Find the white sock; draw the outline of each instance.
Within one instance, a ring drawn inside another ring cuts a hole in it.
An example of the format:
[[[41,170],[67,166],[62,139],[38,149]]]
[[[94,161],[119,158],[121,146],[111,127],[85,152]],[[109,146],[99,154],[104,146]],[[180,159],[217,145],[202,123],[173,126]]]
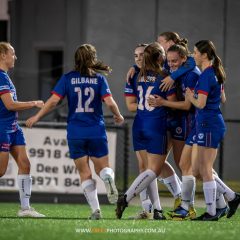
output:
[[[177,174],[175,173],[177,180],[180,186],[181,189],[182,187],[182,182]]]
[[[102,169],[99,174],[100,177],[103,181],[110,176],[113,180],[114,181],[115,176],[114,172],[111,168],[107,167],[106,167]]]
[[[179,184],[179,182],[177,178],[177,176],[175,173],[171,176],[163,179],[165,185],[171,193],[175,199],[181,195],[181,188]]]
[[[182,199],[181,206],[186,210],[190,209],[189,208],[189,205],[194,203],[195,187],[196,183],[195,177],[191,176],[193,175],[190,175],[186,176],[182,176],[182,194],[181,192]]]
[[[218,176],[214,175],[214,178],[216,182],[217,186],[217,191],[218,191],[224,195],[228,201],[230,201],[234,199],[236,195],[235,192],[230,189]]]
[[[149,197],[153,205],[153,209],[159,210],[163,209],[161,207],[160,200],[159,196],[158,191],[157,179],[154,179],[149,185],[148,184],[147,191],[149,195]]]
[[[147,191],[147,189],[143,189],[145,190],[141,191],[139,195],[140,195],[140,199],[142,204],[143,209],[147,212],[151,212],[152,210],[152,204],[150,199],[149,198]]]
[[[194,178],[193,182],[192,193],[190,201],[190,205],[193,206],[194,206],[195,199],[196,185],[196,179],[197,178],[193,177]]]
[[[30,204],[29,202],[31,195],[32,179],[30,175],[31,174],[22,174],[17,176],[17,180],[19,189],[19,193],[21,206],[22,209],[28,209],[30,208]]]
[[[213,179],[213,181],[203,182],[203,188],[205,200],[207,207],[207,212],[211,215],[213,216],[216,215],[216,190],[217,188],[216,183]]]
[[[218,191],[216,193],[216,208],[218,209],[225,208],[227,205],[224,198],[223,194]]]
[[[81,183],[82,188],[87,201],[91,208],[93,213],[96,209],[100,209],[98,198],[96,186],[96,181],[93,179],[87,179]]]
[[[156,178],[156,174],[152,170],[148,169],[146,170],[140,174],[138,176],[131,185],[127,191],[126,194],[127,195],[126,200],[128,202],[138,194],[144,189]]]

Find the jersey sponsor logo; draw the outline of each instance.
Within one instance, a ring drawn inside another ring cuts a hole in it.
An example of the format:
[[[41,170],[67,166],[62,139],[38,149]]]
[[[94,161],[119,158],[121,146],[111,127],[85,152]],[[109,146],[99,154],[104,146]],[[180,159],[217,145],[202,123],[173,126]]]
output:
[[[133,93],[133,89],[127,88],[125,88],[125,93]]]
[[[201,141],[204,137],[204,133],[199,133],[198,136],[198,137]]]

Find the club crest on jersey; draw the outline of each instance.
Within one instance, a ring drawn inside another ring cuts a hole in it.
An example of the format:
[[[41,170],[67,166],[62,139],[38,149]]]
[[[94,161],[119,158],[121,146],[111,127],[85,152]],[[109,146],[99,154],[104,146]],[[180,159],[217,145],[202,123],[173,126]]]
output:
[[[176,129],[176,133],[179,134],[183,133],[182,132],[182,128],[181,127],[177,127]]]
[[[199,139],[203,139],[204,138],[204,134],[203,133],[199,133],[198,136]]]

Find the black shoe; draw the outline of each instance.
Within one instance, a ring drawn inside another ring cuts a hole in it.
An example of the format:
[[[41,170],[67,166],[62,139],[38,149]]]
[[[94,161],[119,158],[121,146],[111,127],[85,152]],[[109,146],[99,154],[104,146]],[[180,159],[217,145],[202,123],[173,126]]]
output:
[[[123,213],[126,207],[128,207],[128,204],[126,200],[127,195],[122,195],[121,197],[120,195],[117,201],[117,208],[115,209],[116,215],[118,219],[121,219]]]
[[[161,210],[154,209],[153,218],[155,220],[166,220],[166,218],[163,214],[163,211]]]
[[[229,209],[227,206],[223,208],[217,208],[216,211],[216,215],[220,216],[218,217],[221,218],[227,215],[227,214],[229,210]]]
[[[229,210],[227,214],[227,218],[231,218],[235,213],[240,203],[240,194],[236,193],[236,194],[235,198],[231,201],[228,202]]]
[[[204,213],[198,217],[197,217],[193,219],[190,220],[197,221],[218,221],[219,217],[217,214],[213,216],[206,212]]]

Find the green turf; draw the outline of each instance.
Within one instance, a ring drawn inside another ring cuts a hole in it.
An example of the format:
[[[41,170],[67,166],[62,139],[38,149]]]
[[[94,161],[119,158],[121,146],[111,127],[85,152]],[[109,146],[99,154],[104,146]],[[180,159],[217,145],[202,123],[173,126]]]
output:
[[[33,207],[48,217],[45,219],[25,219],[16,217],[16,213],[18,209],[18,205],[9,203],[0,203],[0,239],[17,240],[42,240],[55,239],[59,240],[90,239],[102,239],[106,240],[111,239],[137,239],[135,240],[148,239],[152,240],[155,239],[179,240],[181,239],[188,240],[192,239],[196,240],[201,239],[216,239],[220,240],[225,239],[232,240],[236,240],[240,238],[240,210],[230,219],[224,218],[217,222],[174,221],[168,220],[164,221],[144,220],[127,220],[129,216],[134,215],[139,208],[131,206],[125,210],[122,221],[115,219],[114,210],[114,206],[106,205],[101,206],[104,219],[97,221],[88,220],[87,217],[90,213],[88,205],[60,204],[33,204]],[[198,213],[202,213],[204,209],[198,209]],[[90,231],[90,233],[83,233],[83,231]],[[130,230],[133,233],[125,233]],[[121,234],[116,232],[121,230]],[[111,233],[106,231],[112,231]]]

